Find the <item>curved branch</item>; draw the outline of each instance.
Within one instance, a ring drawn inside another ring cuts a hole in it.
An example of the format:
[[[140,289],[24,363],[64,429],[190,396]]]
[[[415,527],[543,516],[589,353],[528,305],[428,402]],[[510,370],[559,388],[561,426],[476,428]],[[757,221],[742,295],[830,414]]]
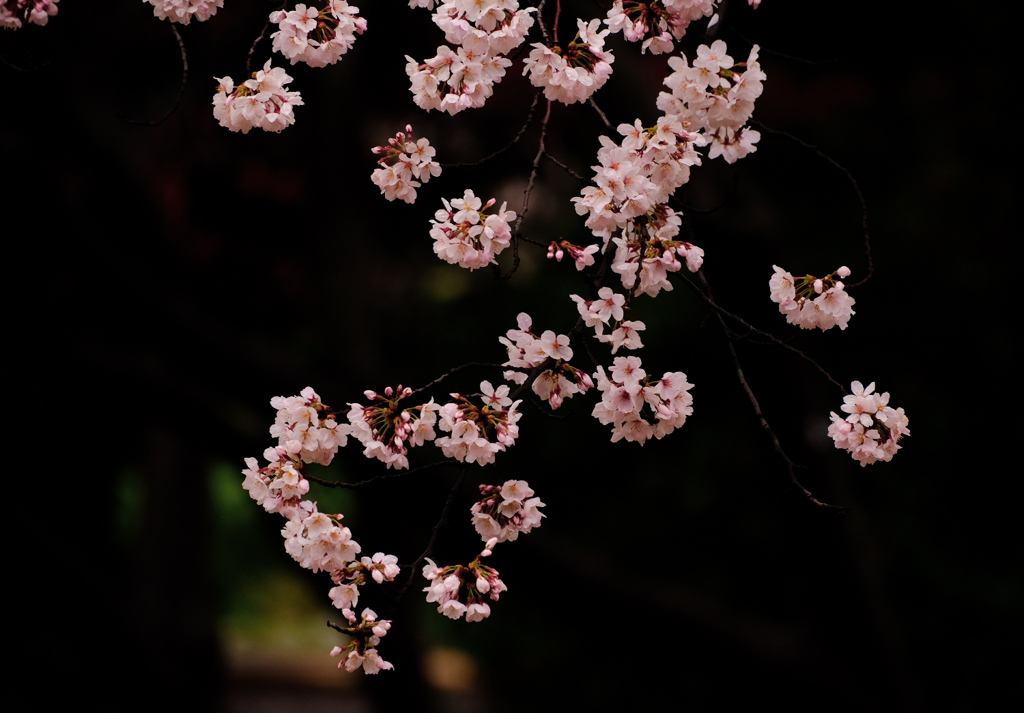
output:
[[[855,192],[861,207],[862,219],[862,227],[865,245],[865,252],[868,265],[867,273],[864,278],[854,283],[848,283],[846,287],[857,287],[867,282],[873,274],[873,260],[868,225],[867,208],[866,203],[858,183],[850,171],[815,146],[787,132],[772,129],[757,121],[751,121],[750,124],[770,133],[783,136],[812,151],[845,175]]]

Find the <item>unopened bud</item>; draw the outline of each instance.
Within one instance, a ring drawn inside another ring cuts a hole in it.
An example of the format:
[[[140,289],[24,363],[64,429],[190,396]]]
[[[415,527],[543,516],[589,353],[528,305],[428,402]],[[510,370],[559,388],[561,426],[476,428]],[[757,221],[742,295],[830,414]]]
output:
[[[823,290],[823,283],[821,279],[815,280],[813,287],[816,294],[821,294]]]
[[[844,278],[848,277],[851,273],[850,269],[846,266],[841,266],[836,272],[840,277]]]

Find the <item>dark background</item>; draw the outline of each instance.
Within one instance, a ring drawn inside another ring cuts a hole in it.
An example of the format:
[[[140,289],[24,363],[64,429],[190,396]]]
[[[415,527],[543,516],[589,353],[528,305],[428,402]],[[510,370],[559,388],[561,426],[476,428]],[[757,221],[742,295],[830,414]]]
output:
[[[411,206],[386,202],[369,180],[375,146],[409,122],[435,145],[442,162],[473,161],[507,144],[526,118],[531,92],[516,63],[484,108],[448,118],[412,105],[403,56],[431,57],[441,33],[402,3],[362,4],[370,29],[338,65],[288,68],[306,103],[283,134],[231,134],[210,115],[216,75],[244,79],[246,56],[274,3],[229,3],[211,22],[181,28],[189,71],[180,99],[181,55],[171,31],[141,2],[118,3],[101,11],[66,1],[48,26],[1,34],[3,195],[7,201],[12,402],[33,404],[18,467],[32,470],[40,489],[11,496],[54,511],[63,524],[56,558],[27,557],[26,579],[41,583],[35,639],[50,651],[73,630],[79,692],[116,709],[262,710],[257,702],[323,710],[519,710],[563,698],[591,710],[623,703],[643,710],[666,698],[699,710],[787,704],[835,710],[972,710],[1002,708],[1020,696],[1009,646],[1021,635],[1019,468],[1014,452],[1018,357],[1009,215],[1019,187],[1013,163],[1012,95],[998,69],[999,21],[988,21],[983,39],[911,7],[820,12],[819,3],[732,3],[719,34],[739,61],[756,41],[767,80],[754,119],[817,146],[855,176],[865,199],[875,269],[846,332],[806,333],[786,325],[766,296],[772,263],[796,272],[824,272],[848,263],[855,281],[866,275],[861,206],[845,174],[785,136],[765,131],[756,153],[733,166],[709,161],[680,195],[720,303],[817,358],[840,382],[873,381],[909,414],[912,435],[894,461],[861,469],[826,439],[827,413],[840,407],[842,394],[792,353],[747,338],[736,344],[747,378],[806,486],[822,499],[852,508],[844,519],[809,506],[787,487],[788,475],[745,401],[718,321],[686,286],[638,304],[648,371],[684,370],[694,384],[695,414],[681,431],[644,447],[608,443],[607,429],[588,416],[594,397],[567,400],[564,420],[524,404],[521,443],[497,458],[496,470],[471,469],[436,549],[439,563],[467,562],[479,546],[465,516],[476,484],[525,477],[547,504],[543,528],[499,549],[492,561],[509,587],[487,622],[470,625],[438,617],[415,590],[396,606],[364,596],[396,621],[381,650],[397,669],[371,678],[334,671],[325,646],[309,655],[328,679],[265,653],[239,656],[231,639],[273,615],[297,630],[320,625],[329,582],[295,567],[280,546],[280,519],[239,498],[242,461],[269,446],[270,398],[313,386],[335,409],[389,384],[423,385],[458,363],[503,361],[498,339],[525,309],[538,329],[568,330],[576,313],[564,294],[587,290],[570,266],[546,262],[540,249],[523,244],[521,270],[509,281],[443,264],[431,253],[427,222],[443,198],[470,188],[518,209],[538,137],[536,124],[517,147],[484,166],[446,169]],[[439,469],[336,497],[366,555],[383,549],[410,563],[422,550],[458,471]],[[614,35],[615,74],[596,98],[613,123],[653,120],[666,57],[642,57]],[[569,201],[583,186],[545,162],[523,231],[536,240],[590,241]],[[546,146],[587,177],[602,127],[590,107],[557,105]],[[357,481],[383,471],[350,446],[327,476]],[[464,371],[435,393],[473,389],[496,369]],[[461,686],[445,686],[423,663],[469,667]],[[582,3],[563,12],[563,29],[607,9]],[[267,40],[255,46],[253,70],[270,56]]]

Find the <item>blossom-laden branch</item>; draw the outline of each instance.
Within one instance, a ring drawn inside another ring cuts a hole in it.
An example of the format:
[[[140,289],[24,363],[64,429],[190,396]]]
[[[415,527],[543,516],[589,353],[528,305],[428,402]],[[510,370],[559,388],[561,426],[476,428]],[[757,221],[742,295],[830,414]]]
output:
[[[429,391],[473,363],[454,367],[418,391],[400,386],[363,392],[366,400],[335,414],[310,387],[296,397],[276,397],[271,403],[279,412],[270,433],[279,442],[264,453],[268,466],[248,458],[243,486],[265,510],[285,516],[285,549],[303,567],[329,573],[335,585],[328,594],[350,626],[330,625],[353,638],[347,646],[333,649],[343,668],[371,673],[392,668],[375,650],[392,623],[369,609],[354,615],[364,585],[392,583],[404,568],[410,572],[397,597],[409,591],[421,566],[427,600],[446,616],[480,622],[506,587],[495,569],[483,564],[499,542],[512,541],[540,525],[543,504],[524,480],[478,485],[480,496],[470,507],[471,521],[486,546],[469,564],[438,566],[430,557],[471,464],[488,465],[519,440],[520,403],[530,391],[552,411],[595,388],[601,394],[590,415],[611,429],[610,440],[643,443],[671,435],[694,414],[691,382],[683,371],[648,372],[639,355],[617,355],[618,350],[642,350],[646,325],[625,313],[637,300],[654,298],[673,289],[672,274],[695,272],[703,288],[685,280],[713,310],[726,335],[738,379],[758,419],[789,471],[791,484],[816,506],[844,511],[819,500],[797,480],[793,464],[769,424],[739,362],[728,320],[801,355],[837,386],[837,381],[808,356],[718,306],[701,269],[706,251],[680,236],[683,215],[669,204],[704,161],[720,158],[729,165],[755,152],[761,134],[749,124],[765,80],[755,44],[744,61],[735,61],[722,40],[698,47],[693,57],[673,56],[656,105],[661,114],[654,122],[619,123],[615,138],[601,136],[593,177],[588,181],[549,154],[548,141],[556,105],[588,102],[608,129],[613,125],[592,98],[612,73],[614,58],[604,41],[616,32],[654,54],[670,52],[692,22],[715,14],[713,0],[617,0],[605,19],[576,19],[577,35],[568,45],[557,43],[561,2],[556,2],[553,33],[542,16],[546,5],[521,9],[517,0],[452,1],[410,0],[410,6],[428,9],[448,42],[423,63],[407,56],[413,102],[421,108],[453,114],[485,104],[536,23],[543,37],[522,63],[536,91],[526,120],[509,144],[477,163],[489,160],[519,142],[533,122],[541,92],[547,100],[519,212],[466,188],[460,198],[445,199],[430,224],[434,253],[448,264],[471,270],[497,265],[497,256],[511,245],[514,263],[504,279],[517,272],[520,242],[539,246],[558,263],[567,256],[589,285],[591,299],[570,294],[579,316],[568,334],[534,327],[531,315],[520,312],[516,327],[495,338],[508,352],[501,373],[507,384],[480,381],[478,391],[429,396]],[[322,513],[306,498],[311,483],[356,488],[391,476],[382,475],[347,484],[307,476],[308,465],[328,465],[350,437],[361,444],[364,456],[402,474],[462,463],[423,553],[410,565],[400,566],[394,554],[364,556],[339,514]],[[322,6],[296,5],[294,12],[275,11],[274,50],[295,61],[323,67],[340,59],[367,25],[345,1],[333,0]],[[909,430],[904,411],[888,407],[888,394],[876,395],[856,382],[842,409],[849,417],[832,416],[829,435],[862,464],[890,459]],[[221,78],[214,113],[224,126],[243,133],[255,127],[276,131],[294,122],[292,108],[303,100],[285,87],[291,78],[270,63],[237,88],[229,77]],[[842,283],[850,270],[798,278],[777,267],[769,292],[789,321],[805,328],[847,327],[853,304]],[[594,240],[580,241],[526,234],[525,221],[544,157],[587,185],[571,201]],[[380,158],[373,179],[387,199],[414,202],[418,185],[441,174],[430,143],[407,128],[373,150]],[[433,442],[446,460],[410,469],[410,452]],[[584,369],[572,361],[580,344],[593,367]],[[595,356],[588,339],[608,345],[609,356]]]

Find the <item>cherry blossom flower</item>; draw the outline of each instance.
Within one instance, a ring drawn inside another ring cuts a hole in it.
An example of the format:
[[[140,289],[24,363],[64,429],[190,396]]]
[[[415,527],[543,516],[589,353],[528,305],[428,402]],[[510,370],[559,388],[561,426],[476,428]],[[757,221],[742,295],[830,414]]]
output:
[[[832,411],[828,435],[832,437],[837,448],[849,451],[852,457],[864,466],[879,461],[889,461],[901,447],[898,442],[903,436],[910,435],[909,422],[902,408],[894,409],[888,406],[889,393],[879,394],[873,393],[876,385],[872,382],[865,388],[859,380],[851,383],[852,394],[846,396],[841,410],[848,414],[845,419]]]
[[[358,16],[359,8],[348,4],[345,0],[328,0],[322,9],[300,3],[290,12],[279,10],[270,14],[270,21],[278,25],[279,29],[271,35],[274,50],[284,55],[294,64],[301,61],[314,67],[323,67],[337,62],[353,45],[357,34],[363,33],[367,26],[366,20]]]
[[[337,668],[344,668],[351,672],[362,668],[366,674],[375,674],[382,670],[393,670],[393,665],[381,658],[376,648],[391,626],[391,620],[378,620],[375,611],[368,609],[363,610],[361,617],[358,621],[350,608],[343,611],[351,626],[343,629],[353,640],[344,647],[335,646],[331,653],[332,657],[342,656]]]
[[[508,480],[501,486],[481,484],[479,488],[483,498],[471,507],[472,521],[475,528],[485,542],[495,537],[498,542],[515,541],[521,533],[528,533],[535,527],[541,526],[541,518],[546,516],[538,510],[545,505],[539,498],[532,497],[535,493],[524,480]]]
[[[557,46],[549,47],[538,42],[524,63],[524,74],[529,74],[533,86],[542,87],[546,98],[570,104],[584,101],[605,84],[612,71],[611,64],[615,61],[612,52],[603,50],[604,40],[610,30],[598,31],[601,22],[595,19],[589,23],[577,19],[578,32],[574,40],[564,48]]]
[[[427,603],[438,603],[438,612],[452,619],[457,619],[465,615],[468,622],[480,621],[490,615],[490,607],[486,599],[497,601],[501,592],[506,591],[506,587],[499,577],[498,571],[479,562],[481,558],[490,555],[498,539],[490,538],[483,552],[467,566],[459,565],[439,567],[428,557],[422,573],[432,584],[425,588]]]
[[[294,122],[293,107],[303,104],[300,93],[287,90],[286,86],[292,79],[280,68],[273,68],[269,59],[262,70],[253,73],[252,77],[236,88],[232,79],[228,77],[219,79],[219,85],[213,100],[215,118],[226,128],[244,133],[255,127],[268,131],[279,132]]]
[[[154,6],[154,15],[159,18],[186,25],[193,19],[199,22],[204,22],[214,15],[224,4],[224,0],[145,0]]]
[[[377,162],[382,167],[373,171],[371,179],[381,190],[387,200],[401,199],[410,204],[416,200],[416,189],[434,177],[441,175],[441,166],[432,160],[436,152],[425,137],[414,141],[412,126],[406,125],[406,132],[398,132],[394,138],[389,139],[389,146],[377,146],[372,149],[374,154],[384,154]]]
[[[595,406],[592,415],[603,424],[613,426],[611,442],[620,440],[635,441],[641,444],[653,436],[659,440],[685,423],[686,418],[692,414],[692,396],[688,393],[692,386],[683,372],[667,372],[659,379],[650,379],[642,367],[640,357],[616,357],[610,375],[606,375],[603,367],[599,366],[595,377],[598,389],[603,392],[602,401]]]
[[[497,202],[493,197],[486,204],[470,190],[466,190],[463,199],[443,200],[445,208],[435,214],[430,234],[434,241],[433,251],[446,262],[474,270],[497,262],[494,257],[510,245],[511,237],[510,223],[516,219],[516,212],[507,210],[507,203],[503,202],[498,212],[487,212]]]
[[[58,13],[57,4],[59,0],[3,0],[0,4],[0,28],[9,29],[20,29],[25,24],[34,24],[42,26],[46,25],[51,17]]]
[[[797,325],[804,329],[820,329],[824,331],[836,326],[845,331],[851,316],[855,313],[852,308],[856,301],[847,293],[840,278],[849,276],[851,270],[844,266],[821,279],[809,274],[798,279],[778,266],[774,266],[775,273],[769,282],[771,300],[779,305],[780,312],[786,316],[787,322]]]

